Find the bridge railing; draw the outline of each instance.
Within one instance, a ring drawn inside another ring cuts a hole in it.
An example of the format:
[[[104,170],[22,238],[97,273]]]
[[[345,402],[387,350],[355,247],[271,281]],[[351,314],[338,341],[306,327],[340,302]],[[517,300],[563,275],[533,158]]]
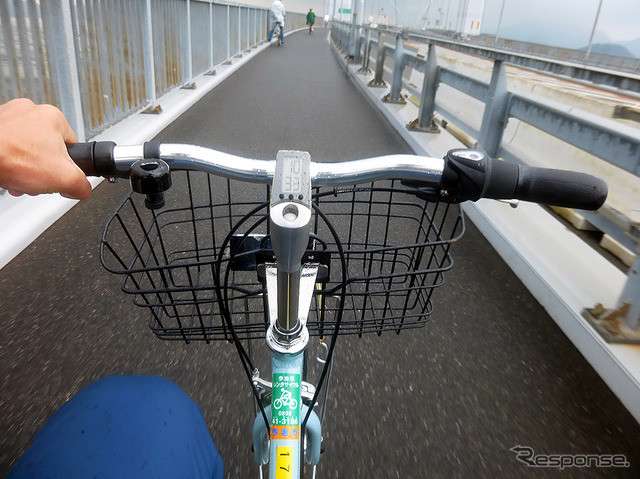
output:
[[[515,53],[479,47],[457,42],[412,35],[405,33],[333,21],[332,36],[334,41],[355,64],[362,64],[361,72],[367,73],[373,64],[371,87],[389,86],[383,101],[394,103],[405,103],[405,91],[419,100],[418,117],[406,127],[417,131],[438,132],[435,117],[436,111],[461,130],[468,146],[481,148],[494,157],[500,157],[521,163],[527,163],[519,150],[512,148],[503,141],[503,136],[510,119],[518,120],[623,170],[636,177],[640,176],[640,130],[598,115],[579,110],[572,106],[537,95],[508,88],[505,69],[506,64],[520,65],[541,72],[563,75],[640,93],[640,76],[615,72]],[[640,237],[638,225],[611,208],[606,207],[598,213],[581,212],[592,224],[631,251],[637,250]],[[486,82],[438,64],[436,45],[493,61],[491,80]],[[619,300],[620,314],[628,328],[640,339],[640,254],[637,255],[628,273],[628,280]],[[484,104],[479,128],[465,115],[471,108],[461,114],[451,110],[438,101],[438,89],[443,83]],[[408,37],[426,43],[426,55],[406,50],[404,44]],[[406,70],[422,73],[422,85],[414,86],[408,79],[413,77]],[[392,37],[392,44],[384,43],[387,37]]]
[[[265,41],[268,33],[269,13],[267,9],[208,0],[65,0],[47,1],[25,0],[1,0],[0,5],[0,103],[19,97],[27,97],[38,103],[53,103],[63,111],[80,140],[86,139],[135,112],[148,108],[152,110],[158,106],[158,98],[172,89],[190,86],[196,76],[213,71],[214,67]],[[305,14],[287,13],[286,25],[289,30],[305,26]]]
[[[496,39],[494,35],[480,35],[470,40],[477,44],[485,44],[502,50],[522,53],[528,55],[535,55],[543,57],[549,57],[555,60],[561,60],[574,63],[587,63],[593,67],[604,69],[626,72],[633,74],[637,74],[640,70],[640,58],[626,57],[592,51],[588,53],[585,49],[580,50],[543,45],[501,38]]]

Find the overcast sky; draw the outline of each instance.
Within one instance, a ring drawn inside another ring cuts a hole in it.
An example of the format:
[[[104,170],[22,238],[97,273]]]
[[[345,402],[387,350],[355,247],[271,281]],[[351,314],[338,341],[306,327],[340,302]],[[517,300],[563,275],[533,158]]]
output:
[[[580,48],[588,43],[600,0],[489,0],[485,0],[485,12],[481,29],[483,33],[495,34],[502,5],[504,1],[504,8],[500,30],[500,36],[514,37],[519,34],[524,36],[544,33],[549,36],[549,43],[565,43],[561,46]],[[365,12],[364,16],[365,20],[381,12],[387,15],[389,23],[396,23],[413,27],[420,26],[425,22],[420,19],[429,7],[430,16],[439,15],[443,19],[448,15],[450,22],[454,22],[461,0],[364,0]],[[602,8],[598,23],[595,42],[626,41],[640,38],[640,0],[602,0]],[[341,7],[351,7],[354,0],[284,0],[287,10],[292,11],[307,12],[312,7],[322,17],[326,8],[330,10]],[[269,7],[272,0],[250,0],[240,2]],[[528,38],[516,38],[523,40],[532,40]]]
[[[600,0],[505,0],[504,10],[501,28],[512,29],[521,25],[528,25],[546,28],[565,29],[578,32],[585,32],[586,39],[581,39],[583,43],[589,39],[594,23]],[[602,7],[597,26],[596,42],[600,36],[603,40],[626,41],[640,38],[640,0],[602,0]],[[499,19],[502,0],[485,0],[485,13],[483,25],[483,30],[487,33],[495,33]]]
[[[587,36],[575,40],[581,43],[588,42],[600,0],[504,0],[504,10],[500,30],[513,31],[519,28],[550,30],[565,30],[573,34]],[[613,41],[624,41],[640,38],[640,0],[602,0],[602,7],[598,23],[597,34]],[[407,23],[412,19],[419,19],[429,5],[430,16],[434,14],[440,9],[444,14],[456,11],[460,0],[396,0],[396,5],[401,17],[405,17]],[[482,26],[483,33],[495,33],[503,0],[485,0],[485,13]],[[386,3],[386,10],[392,10],[394,1],[390,0],[366,0],[367,4],[371,5],[375,8],[378,3],[382,8]]]
[[[307,13],[311,7],[317,15],[323,16],[324,14],[325,0],[282,0],[287,11],[303,13]],[[270,7],[274,0],[236,0],[238,3],[265,7]]]

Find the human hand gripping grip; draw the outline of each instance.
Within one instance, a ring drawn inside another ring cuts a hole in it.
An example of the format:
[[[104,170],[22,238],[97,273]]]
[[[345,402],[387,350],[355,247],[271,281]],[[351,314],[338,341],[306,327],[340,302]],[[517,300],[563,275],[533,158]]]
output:
[[[118,170],[115,162],[114,151],[117,146],[114,142],[99,142],[79,143],[66,145],[70,156],[82,171],[88,176],[98,176],[110,178],[121,177],[130,179],[133,191],[146,195],[145,204],[149,209],[159,209],[165,205],[164,193],[171,185],[170,169],[167,163],[159,159],[158,143],[147,142],[142,149],[143,155],[128,168]]]
[[[80,169],[84,172],[86,176],[113,177],[118,176],[115,170],[115,166],[113,156],[114,149],[117,145],[113,142],[103,141],[97,142],[92,142],[67,144],[67,150],[69,155]]]

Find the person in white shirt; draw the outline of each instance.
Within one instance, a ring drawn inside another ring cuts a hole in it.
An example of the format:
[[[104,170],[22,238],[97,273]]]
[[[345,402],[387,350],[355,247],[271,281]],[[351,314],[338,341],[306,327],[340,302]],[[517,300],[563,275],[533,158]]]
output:
[[[282,44],[284,44],[284,22],[286,14],[285,6],[281,0],[275,0],[271,6],[270,10],[271,12],[271,25],[268,38],[269,43],[273,37],[274,31],[278,23],[280,24],[280,39]]]

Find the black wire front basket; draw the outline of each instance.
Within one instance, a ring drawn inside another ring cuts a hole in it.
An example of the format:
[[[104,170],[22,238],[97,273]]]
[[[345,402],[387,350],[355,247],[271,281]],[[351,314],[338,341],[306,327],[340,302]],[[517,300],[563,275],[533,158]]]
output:
[[[264,338],[268,325],[266,289],[260,273],[262,264],[274,261],[270,243],[268,213],[269,187],[225,179],[198,172],[172,172],[173,186],[165,194],[165,208],[149,211],[144,205],[144,196],[133,193],[124,200],[105,228],[101,244],[101,262],[109,272],[123,275],[122,290],[133,296],[134,303],[150,311],[149,326],[159,338],[181,340],[232,340],[231,327],[238,339]],[[443,283],[443,273],[452,266],[450,246],[462,236],[465,227],[459,206],[427,201],[417,197],[415,189],[402,186],[399,181],[386,181],[364,186],[333,189],[314,188],[314,207],[313,228],[305,261],[320,263],[327,276],[319,278],[307,324],[311,336],[332,335],[339,323],[339,334],[380,333],[424,326],[432,314],[432,292]],[[339,315],[341,293],[345,295],[344,307]],[[346,265],[346,277],[342,273],[342,259]]]

